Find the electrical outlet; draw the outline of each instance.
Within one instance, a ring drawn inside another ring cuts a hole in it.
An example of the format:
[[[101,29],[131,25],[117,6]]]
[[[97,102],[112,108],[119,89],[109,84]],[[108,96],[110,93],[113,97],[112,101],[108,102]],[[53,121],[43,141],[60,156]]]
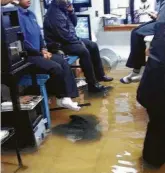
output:
[[[98,17],[99,17],[99,12],[97,11],[95,11],[95,16]]]

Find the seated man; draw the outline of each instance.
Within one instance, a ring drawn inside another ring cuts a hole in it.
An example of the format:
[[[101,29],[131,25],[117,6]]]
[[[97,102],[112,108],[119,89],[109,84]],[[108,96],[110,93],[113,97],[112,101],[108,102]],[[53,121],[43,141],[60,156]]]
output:
[[[89,92],[98,92],[105,91],[107,88],[99,84],[98,81],[103,81],[107,82],[113,80],[113,78],[107,77],[104,72],[99,52],[98,45],[90,40],[78,38],[76,34],[75,27],[77,24],[77,20],[72,4],[69,3],[68,0],[53,0],[51,4],[45,17],[44,24],[44,31],[45,39],[48,45],[51,45],[55,43],[59,43],[62,45],[62,49],[66,54],[71,55],[75,55],[79,56],[80,60],[80,64],[84,73],[86,80],[88,84],[88,88]]]
[[[126,76],[119,81],[123,82],[121,83],[128,84],[135,81],[140,81],[141,77],[140,72],[142,66],[145,66],[146,55],[145,54],[146,47],[145,42],[144,40],[145,36],[154,35],[155,33],[155,32],[154,28],[157,22],[161,21],[165,21],[165,0],[159,0],[161,4],[160,7],[160,9],[158,15],[157,15],[153,13],[149,14],[154,20],[151,21],[142,25],[141,25],[133,30],[131,34],[131,51],[130,55],[126,64],[127,67],[132,68],[133,68],[133,71],[127,76]]]
[[[27,9],[30,5],[31,4],[30,0],[20,0],[20,6],[18,10],[20,25],[25,38],[24,45],[29,57],[28,56],[28,61],[36,65],[36,71],[38,67],[43,73],[48,73],[51,77],[49,81],[48,82],[48,93],[50,92],[51,94],[56,95],[57,99],[57,105],[63,107],[78,111],[80,108],[77,103],[72,101],[71,98],[77,97],[78,93],[76,83],[74,77],[70,68],[66,60],[60,55],[53,55],[46,50],[44,44],[44,42],[42,38],[39,25],[38,26],[36,18],[34,14],[34,13]]]
[[[147,63],[146,66],[137,94],[137,98],[140,103],[146,108],[149,116],[149,120],[145,142],[144,141],[143,159],[148,163],[156,167],[158,167],[162,166],[165,162],[165,22],[163,23],[157,23],[155,27],[155,36],[151,44],[150,55]]]

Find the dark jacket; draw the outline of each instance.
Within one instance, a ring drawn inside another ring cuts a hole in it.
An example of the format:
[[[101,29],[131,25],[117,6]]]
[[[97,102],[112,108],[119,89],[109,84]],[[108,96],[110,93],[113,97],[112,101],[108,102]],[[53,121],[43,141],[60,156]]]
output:
[[[150,58],[155,60],[161,63],[162,65],[163,63],[165,68],[165,22],[157,22],[155,26],[155,33],[153,41],[151,43],[150,54]]]
[[[158,15],[157,21],[160,22],[165,22],[165,0],[162,0],[161,2],[160,9]]]
[[[45,17],[44,24],[44,32],[45,40],[48,46],[55,43],[59,43],[63,45],[73,44],[80,43],[80,41],[76,34],[75,26],[77,25],[77,18],[74,12],[68,12],[65,5],[60,5],[55,1],[57,0],[53,0],[52,4],[51,4]]]
[[[19,7],[18,9],[19,21],[21,29],[24,35],[24,45],[25,49],[27,52],[29,56],[40,56],[41,54],[41,49],[45,48],[45,46],[41,33],[40,28],[38,24],[35,16],[33,12],[29,10]]]
[[[150,54],[149,60],[148,61],[142,78],[137,92],[137,99],[141,105],[148,109],[152,108],[154,109],[161,110],[165,110],[165,23],[157,22],[155,26],[155,35],[151,45]]]

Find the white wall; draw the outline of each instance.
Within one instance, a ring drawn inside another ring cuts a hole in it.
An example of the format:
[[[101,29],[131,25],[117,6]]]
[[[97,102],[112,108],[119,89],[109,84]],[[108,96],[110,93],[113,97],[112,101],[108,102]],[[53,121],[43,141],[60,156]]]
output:
[[[97,42],[101,50],[103,48],[108,48],[112,49],[116,53],[121,56],[122,59],[127,59],[129,54],[130,48],[130,32],[114,32],[104,31],[103,24],[101,16],[103,15],[104,11],[104,9],[103,0],[92,0],[92,8],[89,8],[89,10],[82,13],[80,14],[90,14],[91,22],[91,26],[92,30],[95,34],[97,38]],[[96,17],[95,15],[95,11],[99,11],[99,17]]]
[[[37,20],[41,28],[43,27],[43,23],[41,9],[40,0],[31,0],[31,5],[30,9],[34,12],[37,18]]]
[[[92,7],[89,8],[88,11],[82,12],[80,14],[90,14],[91,22],[92,33],[93,31],[97,36],[98,29],[99,31],[101,25],[101,21],[100,17],[96,17],[95,14],[96,10],[97,11],[99,12],[99,16],[102,16],[104,11],[103,6],[103,0],[92,0]],[[76,13],[78,14],[80,13]]]
[[[130,50],[130,34],[129,30],[128,32],[123,31],[119,32],[118,31],[116,32],[112,31],[114,32],[108,32],[110,31],[105,32],[103,31],[99,31],[97,35],[98,42],[97,40],[97,42],[101,50],[103,48],[108,48],[112,50],[118,55],[120,56],[122,60],[124,60],[128,59],[129,54]]]

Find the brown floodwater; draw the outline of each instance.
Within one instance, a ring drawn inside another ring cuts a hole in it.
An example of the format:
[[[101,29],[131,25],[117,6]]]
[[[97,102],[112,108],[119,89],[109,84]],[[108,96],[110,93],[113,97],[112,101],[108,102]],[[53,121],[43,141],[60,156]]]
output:
[[[136,91],[138,84],[125,85],[120,83],[119,79],[128,73],[128,69],[124,68],[123,64],[119,64],[116,69],[111,71],[110,75],[116,79],[113,82],[105,84],[113,86],[113,88],[108,95],[88,95],[83,92],[80,92],[79,102],[83,103],[88,101],[92,103],[92,106],[83,108],[80,112],[76,113],[68,110],[57,111],[52,113],[52,127],[60,124],[67,123],[70,115],[84,115],[89,114],[98,118],[99,122],[96,127],[98,131],[100,131],[102,135],[98,140],[82,142],[76,142],[68,137],[68,138],[62,136],[50,135],[41,146],[37,152],[22,154],[23,161],[27,168],[19,171],[21,173],[165,173],[165,166],[158,170],[150,169],[143,165],[141,157],[142,153],[144,137],[146,132],[147,116],[146,110],[136,102]],[[7,173],[13,172],[18,166],[2,164],[2,172]],[[2,161],[13,163],[18,163],[14,155],[8,155],[6,156],[2,156]]]

